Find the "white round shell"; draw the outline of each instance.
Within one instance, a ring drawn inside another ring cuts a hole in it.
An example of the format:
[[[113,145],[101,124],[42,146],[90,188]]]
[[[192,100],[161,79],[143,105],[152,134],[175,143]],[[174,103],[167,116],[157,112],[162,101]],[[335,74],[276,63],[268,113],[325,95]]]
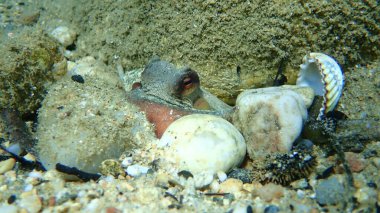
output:
[[[323,96],[323,102],[322,107],[318,116],[318,120],[322,118],[324,114],[333,110],[337,104],[342,93],[343,88],[344,84],[344,77],[341,69],[337,62],[331,57],[325,54],[321,53],[310,53],[303,58],[303,64],[299,65],[301,69],[297,81],[297,85],[310,87],[314,89],[316,95]]]
[[[160,139],[159,146],[164,148],[164,154],[163,158],[172,166],[179,170],[187,170],[193,173],[209,172],[216,173],[220,171],[227,172],[241,163],[245,157],[246,151],[246,145],[243,137],[239,131],[229,122],[219,117],[213,115],[199,114],[193,114],[182,117],[171,124]]]

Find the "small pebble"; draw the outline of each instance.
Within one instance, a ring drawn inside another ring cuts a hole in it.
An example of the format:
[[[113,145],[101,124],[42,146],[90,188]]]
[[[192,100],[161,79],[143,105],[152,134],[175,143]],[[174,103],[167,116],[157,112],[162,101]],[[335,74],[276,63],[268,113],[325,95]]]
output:
[[[345,192],[344,186],[339,182],[337,178],[333,176],[328,179],[324,180],[321,180],[315,189],[317,202],[322,205],[334,205],[341,202],[344,198]]]
[[[33,185],[31,184],[27,184],[24,188],[24,192],[27,192],[32,190],[33,189]]]
[[[182,176],[186,179],[191,178],[189,177],[194,177],[192,173],[186,170],[181,170],[183,171],[178,172],[178,176]]]
[[[43,176],[42,172],[37,171],[33,171],[29,173],[28,176],[32,178],[37,178],[42,179],[43,177]]]
[[[65,26],[60,26],[56,28],[51,32],[51,36],[64,46],[66,47],[70,45],[75,41],[76,37],[76,32],[69,28]]]
[[[363,170],[366,166],[366,162],[364,158],[359,154],[351,152],[345,152],[345,158],[350,167],[351,171],[354,172],[359,172]]]
[[[264,213],[276,213],[280,211],[279,207],[278,207],[274,205],[269,205],[271,206],[267,206],[264,210]]]
[[[14,166],[16,162],[16,160],[14,158],[10,158],[6,160],[0,162],[0,174],[4,174],[4,173],[9,171],[12,170],[12,169]]]
[[[123,159],[122,164],[121,162],[122,167],[126,168],[132,164],[133,162],[133,158],[131,157],[127,157]]]
[[[20,207],[28,210],[28,212],[38,212],[41,210],[42,206],[41,200],[39,196],[37,195],[37,191],[35,190],[31,190],[33,191],[24,192],[20,195],[20,199],[19,203],[18,203]]]
[[[282,186],[274,184],[275,183],[268,183],[262,187],[257,189],[253,192],[255,196],[258,196],[264,200],[268,202],[269,202],[275,199],[280,199],[284,194],[284,189]]]
[[[375,189],[367,187],[364,187],[359,189],[355,192],[354,196],[359,203],[361,204],[365,204],[371,206],[375,205],[376,201],[377,193]]]
[[[84,78],[80,75],[72,75],[71,78],[73,81],[80,83],[84,83]]]
[[[371,181],[367,183],[367,186],[371,188],[377,189],[377,184],[375,182]]]
[[[219,191],[220,187],[220,185],[218,181],[216,180],[215,180],[210,184],[209,188],[212,193],[217,193]]]
[[[7,201],[9,205],[10,204],[14,203],[14,202],[16,199],[16,195],[11,195],[8,199]]]
[[[217,176],[220,182],[224,182],[227,178],[227,176],[225,172],[219,171],[218,173],[217,171]]]
[[[306,179],[304,178],[299,180],[298,180],[291,183],[291,186],[296,189],[306,189],[309,185]]]
[[[298,189],[297,192],[297,196],[299,199],[303,199],[305,196],[305,192],[302,190]]]
[[[165,188],[169,188],[169,184],[170,176],[167,174],[165,174],[161,173],[157,175],[155,180],[155,184],[160,187]]]
[[[199,189],[204,188],[212,183],[213,179],[214,179],[213,174],[212,172],[203,172],[196,174],[194,177],[194,183],[196,188]]]
[[[379,169],[380,169],[380,157],[375,157],[375,159],[374,157],[372,161],[375,166]]]
[[[220,184],[220,187],[219,192],[224,193],[235,193],[241,191],[243,187],[243,183],[242,181],[237,179],[230,178]]]
[[[17,206],[13,205],[0,205],[0,212],[9,213],[15,213],[20,212]]]
[[[128,166],[128,167],[126,171],[128,174],[129,175],[133,177],[137,177],[144,174],[147,174],[149,169],[148,167],[143,166],[135,164],[135,165]]]
[[[235,213],[253,213],[253,211],[252,206],[248,205],[249,206],[240,205],[238,206],[236,206],[233,210],[232,212]]]

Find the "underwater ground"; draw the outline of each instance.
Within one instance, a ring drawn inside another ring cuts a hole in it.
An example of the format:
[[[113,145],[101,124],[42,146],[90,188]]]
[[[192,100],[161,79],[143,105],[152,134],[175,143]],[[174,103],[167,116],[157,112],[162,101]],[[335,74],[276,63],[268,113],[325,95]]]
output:
[[[272,86],[277,73],[283,74],[284,84],[295,84],[302,59],[309,52],[323,52],[336,59],[344,71],[345,86],[334,117],[334,128],[326,130],[323,124],[315,129],[304,131],[302,137],[314,143],[315,164],[305,177],[282,185],[278,183],[246,182],[244,178],[219,178],[199,189],[184,176],[178,182],[154,165],[155,155],[151,144],[128,144],[128,150],[119,150],[120,159],[115,159],[109,164],[103,162],[101,179],[86,181],[74,180],[53,170],[45,172],[16,160],[4,151],[0,151],[0,212],[72,212],[76,211],[111,212],[166,212],[170,211],[197,212],[380,212],[380,204],[380,8],[379,1],[346,1],[342,0],[324,1],[283,0],[277,1],[164,1],[133,0],[129,1],[42,0],[37,1],[1,0],[0,5],[0,109],[15,109],[23,124],[2,115],[0,124],[1,142],[5,147],[19,141],[37,143],[39,139],[49,141],[66,155],[70,155],[76,145],[60,146],[57,141],[75,138],[74,126],[87,125],[97,133],[91,136],[95,143],[104,140],[115,142],[112,149],[121,149],[118,144],[135,138],[124,131],[130,127],[119,120],[115,122],[106,116],[114,110],[130,109],[122,104],[125,82],[119,81],[121,66],[128,76],[133,76],[136,69],[143,68],[154,55],[182,67],[188,66],[197,71],[203,87],[230,105],[234,105],[238,94],[246,89]],[[140,175],[128,175],[123,171],[131,164],[128,159],[150,170]],[[78,64],[84,64],[83,73],[91,80],[69,77]],[[80,106],[84,98],[98,102],[94,111]],[[92,113],[104,117],[90,121],[83,118]],[[87,150],[107,149],[108,145],[96,145]],[[67,123],[53,123],[68,117],[72,120]],[[150,137],[143,134],[143,141],[150,141]],[[59,104],[66,104],[64,110],[57,108]],[[135,113],[122,116],[138,117]],[[286,174],[293,175],[290,167]],[[34,144],[27,147],[34,151]],[[55,107],[57,111],[47,111]]]

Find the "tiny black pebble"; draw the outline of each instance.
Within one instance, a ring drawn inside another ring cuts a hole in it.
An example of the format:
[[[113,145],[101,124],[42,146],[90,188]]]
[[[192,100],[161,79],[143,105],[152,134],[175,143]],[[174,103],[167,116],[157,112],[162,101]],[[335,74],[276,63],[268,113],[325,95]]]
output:
[[[8,199],[7,201],[9,205],[10,204],[11,204],[15,202],[16,198],[16,196],[15,195],[11,195]]]
[[[252,206],[248,205],[247,208],[247,213],[253,213],[253,211]]]
[[[367,183],[367,186],[373,188],[377,189],[377,184],[372,181],[371,181]]]
[[[188,171],[184,170],[183,170],[179,172],[178,171],[178,176],[182,176],[186,179],[191,178],[189,177],[193,177],[192,173]]]
[[[76,82],[80,83],[84,83],[84,80],[82,76],[80,75],[74,75],[70,77],[72,78],[71,79]]]
[[[264,213],[276,213],[280,211],[279,207],[278,207],[274,205],[270,205],[268,206],[264,209]]]

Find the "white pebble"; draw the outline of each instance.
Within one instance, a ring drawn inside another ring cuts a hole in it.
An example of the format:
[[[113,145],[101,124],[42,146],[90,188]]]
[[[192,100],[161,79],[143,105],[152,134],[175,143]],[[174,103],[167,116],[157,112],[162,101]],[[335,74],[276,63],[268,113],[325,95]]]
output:
[[[124,158],[124,159],[121,164],[123,168],[124,166],[125,168],[129,166],[133,163],[133,158],[131,157],[128,157]]]
[[[305,196],[305,192],[302,190],[298,189],[297,192],[297,196],[299,199],[303,199]]]
[[[43,178],[43,174],[41,172],[35,171],[33,171],[29,173],[28,176],[32,178],[36,178],[41,179]]]
[[[202,173],[194,174],[194,184],[196,188],[200,189],[205,187],[209,185],[213,182],[214,177],[213,176],[213,172],[200,172]]]
[[[76,32],[69,28],[65,26],[60,26],[56,28],[51,32],[51,36],[64,46],[66,47],[72,44],[75,40],[77,35],[76,36]]]
[[[217,175],[220,182],[224,182],[227,178],[227,174],[224,172],[221,171],[217,172]]]
[[[8,205],[4,204],[0,206],[0,212],[13,213],[17,213],[18,211],[18,210],[17,206],[13,205]]]
[[[133,177],[137,177],[143,174],[146,174],[150,168],[139,165],[135,164],[135,165],[128,166],[127,170],[126,171],[128,174],[129,175]]]
[[[31,184],[29,184],[25,186],[24,191],[27,192],[32,190],[33,189],[33,185]]]
[[[2,174],[11,170],[14,166],[16,161],[14,160],[16,159],[10,158],[6,160],[0,162],[0,174]]]

